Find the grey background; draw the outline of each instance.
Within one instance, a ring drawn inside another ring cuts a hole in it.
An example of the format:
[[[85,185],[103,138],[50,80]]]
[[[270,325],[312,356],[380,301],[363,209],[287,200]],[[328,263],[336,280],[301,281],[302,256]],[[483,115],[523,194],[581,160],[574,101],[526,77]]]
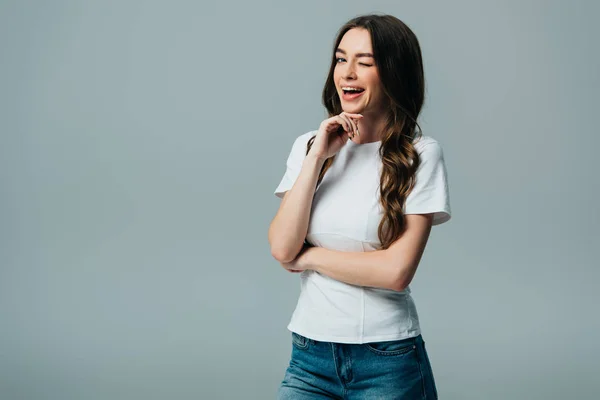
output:
[[[386,12],[401,18],[415,31],[422,45],[428,86],[421,127],[442,144],[449,173],[453,220],[435,229],[412,286],[441,399],[594,399],[600,389],[598,262],[598,168],[594,160],[600,142],[597,125],[600,58],[597,45],[600,29],[595,22],[600,8],[595,1],[350,1],[328,2],[58,1],[0,1],[0,321],[0,399],[274,399],[290,356],[291,342],[286,326],[298,296],[298,276],[284,272],[268,251],[267,230],[280,202],[272,193],[285,171],[285,161],[295,136],[316,128],[325,115],[319,99],[336,30],[349,18],[367,12]]]

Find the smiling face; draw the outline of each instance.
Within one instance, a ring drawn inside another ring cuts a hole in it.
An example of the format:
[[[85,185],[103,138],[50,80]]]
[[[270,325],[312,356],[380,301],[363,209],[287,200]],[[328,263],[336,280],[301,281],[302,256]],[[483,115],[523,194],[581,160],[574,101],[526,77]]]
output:
[[[370,114],[383,112],[385,100],[377,67],[374,60],[370,34],[368,30],[361,28],[354,28],[345,33],[336,50],[335,54],[336,60],[333,77],[337,93],[340,99],[343,111],[350,113]]]

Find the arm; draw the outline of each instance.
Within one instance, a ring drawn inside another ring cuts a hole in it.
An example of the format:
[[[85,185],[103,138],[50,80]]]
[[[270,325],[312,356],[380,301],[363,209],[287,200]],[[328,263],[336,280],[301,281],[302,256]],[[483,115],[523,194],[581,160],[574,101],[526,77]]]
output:
[[[305,257],[302,263],[306,269],[312,269],[337,280],[356,285],[383,288],[398,291],[402,291],[409,285],[413,278],[425,248],[432,227],[432,214],[413,214],[406,216],[406,230],[388,249],[365,252],[348,252],[336,251],[318,247],[309,247],[301,257]]]
[[[312,204],[319,173],[325,161],[309,154],[304,159],[300,173],[292,188],[286,192],[277,212],[269,227],[268,238],[271,248],[271,255],[280,262],[288,262],[294,259],[302,249],[307,232]]]
[[[400,291],[405,289],[413,279],[430,234],[434,216],[437,216],[436,225],[450,220],[450,208],[447,175],[441,146],[435,141],[426,145],[421,152],[422,161],[417,172],[417,182],[406,201],[405,214],[406,228],[402,235],[387,249],[369,252],[340,252],[316,247],[306,249],[293,261],[284,265],[286,269],[297,271],[312,269],[338,280],[351,284],[383,288]]]

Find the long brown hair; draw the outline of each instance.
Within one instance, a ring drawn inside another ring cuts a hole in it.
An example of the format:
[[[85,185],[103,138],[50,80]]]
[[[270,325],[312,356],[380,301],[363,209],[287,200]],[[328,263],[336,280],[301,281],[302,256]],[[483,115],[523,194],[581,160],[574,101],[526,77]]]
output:
[[[416,127],[421,131],[417,119],[422,108],[424,100],[425,84],[422,57],[419,42],[410,28],[396,17],[389,15],[371,15],[357,16],[339,29],[334,45],[330,69],[322,94],[322,100],[330,117],[343,112],[333,77],[336,63],[335,52],[345,33],[354,27],[369,30],[375,63],[378,70],[384,93],[389,103],[387,121],[381,136],[382,142],[379,151],[382,161],[382,168],[380,182],[380,201],[383,211],[383,216],[378,228],[378,235],[382,249],[387,249],[405,230],[404,208],[405,202],[415,183],[415,174],[420,164],[420,158],[413,144],[417,134]],[[320,172],[317,185],[321,182],[327,169],[332,165],[335,155],[325,162]],[[314,137],[307,143],[307,155],[314,141]]]

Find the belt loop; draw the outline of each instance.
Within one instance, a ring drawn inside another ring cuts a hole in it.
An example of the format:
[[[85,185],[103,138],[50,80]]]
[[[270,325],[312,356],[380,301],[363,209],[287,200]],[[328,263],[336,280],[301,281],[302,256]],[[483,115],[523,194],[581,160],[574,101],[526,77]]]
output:
[[[415,337],[415,344],[421,345],[423,341],[422,336],[421,334],[420,334]]]

